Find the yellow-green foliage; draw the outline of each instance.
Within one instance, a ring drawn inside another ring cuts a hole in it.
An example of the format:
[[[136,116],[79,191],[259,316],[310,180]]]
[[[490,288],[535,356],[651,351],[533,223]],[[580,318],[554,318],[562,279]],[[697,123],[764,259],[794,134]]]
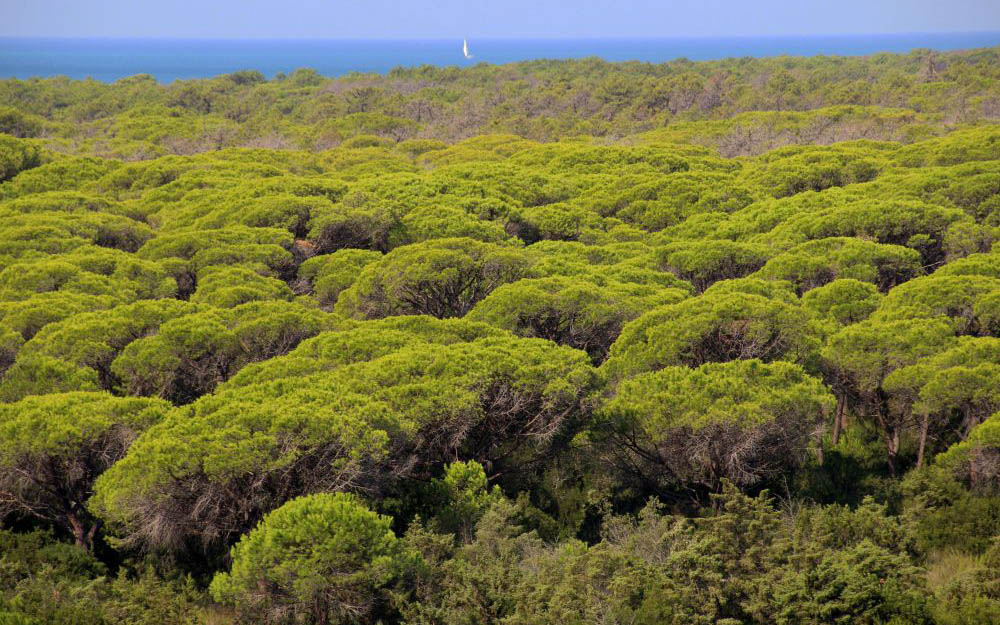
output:
[[[259,527],[242,539],[232,550],[233,566],[231,572],[218,574],[212,583],[211,592],[219,600],[237,605],[240,612],[249,616],[269,618],[269,613],[307,613],[319,621],[347,622],[367,615],[374,607],[370,596],[378,592],[399,574],[406,554],[391,528],[392,518],[371,512],[357,497],[344,493],[311,495],[290,501],[268,515]]]
[[[996,538],[1000,533],[1000,48],[948,53],[617,64],[591,59],[443,68],[426,66],[329,79],[305,68],[270,80],[255,70],[164,85],[143,74],[110,84],[59,78],[0,82],[0,623],[245,622],[302,623],[878,623],[988,623],[1000,612]],[[951,567],[931,553],[959,551]],[[114,581],[95,556],[122,572]]]

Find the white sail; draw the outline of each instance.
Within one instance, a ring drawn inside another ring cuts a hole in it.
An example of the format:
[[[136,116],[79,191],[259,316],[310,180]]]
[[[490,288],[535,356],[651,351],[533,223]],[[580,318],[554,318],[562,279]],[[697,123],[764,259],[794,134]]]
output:
[[[467,39],[463,39],[463,54],[466,59],[470,59],[474,57],[470,53],[469,55]]]

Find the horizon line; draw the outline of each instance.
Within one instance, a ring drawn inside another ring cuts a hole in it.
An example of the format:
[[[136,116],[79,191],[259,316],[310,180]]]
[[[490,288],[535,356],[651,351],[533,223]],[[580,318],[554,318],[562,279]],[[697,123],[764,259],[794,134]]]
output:
[[[274,36],[213,36],[205,35],[191,36],[149,35],[20,35],[0,34],[0,40],[52,40],[75,41],[227,41],[238,42],[245,41],[364,42],[374,41],[389,42],[416,42],[451,41],[466,38],[482,41],[573,41],[632,40],[636,41],[671,40],[685,41],[723,39],[788,39],[834,37],[884,37],[968,35],[1000,35],[1000,28],[972,30],[912,31],[889,31],[810,33],[764,34],[642,35],[623,35],[533,36],[484,36],[466,35],[423,37],[362,37]]]

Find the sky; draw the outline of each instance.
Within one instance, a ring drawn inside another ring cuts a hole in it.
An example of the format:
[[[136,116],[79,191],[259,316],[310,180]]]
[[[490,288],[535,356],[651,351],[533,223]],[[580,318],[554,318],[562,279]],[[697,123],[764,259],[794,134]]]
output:
[[[697,37],[989,31],[1000,31],[1000,0],[509,0],[135,0],[0,0],[0,37],[134,37],[195,38],[374,38],[397,39],[452,38]]]

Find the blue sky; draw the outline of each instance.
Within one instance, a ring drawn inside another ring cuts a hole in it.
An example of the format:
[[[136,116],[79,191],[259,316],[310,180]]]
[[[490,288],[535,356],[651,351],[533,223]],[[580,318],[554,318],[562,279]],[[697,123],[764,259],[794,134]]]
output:
[[[967,31],[1000,31],[1000,0],[563,0],[462,0],[268,0],[0,0],[0,36],[118,37],[319,38],[584,37],[691,37]]]

